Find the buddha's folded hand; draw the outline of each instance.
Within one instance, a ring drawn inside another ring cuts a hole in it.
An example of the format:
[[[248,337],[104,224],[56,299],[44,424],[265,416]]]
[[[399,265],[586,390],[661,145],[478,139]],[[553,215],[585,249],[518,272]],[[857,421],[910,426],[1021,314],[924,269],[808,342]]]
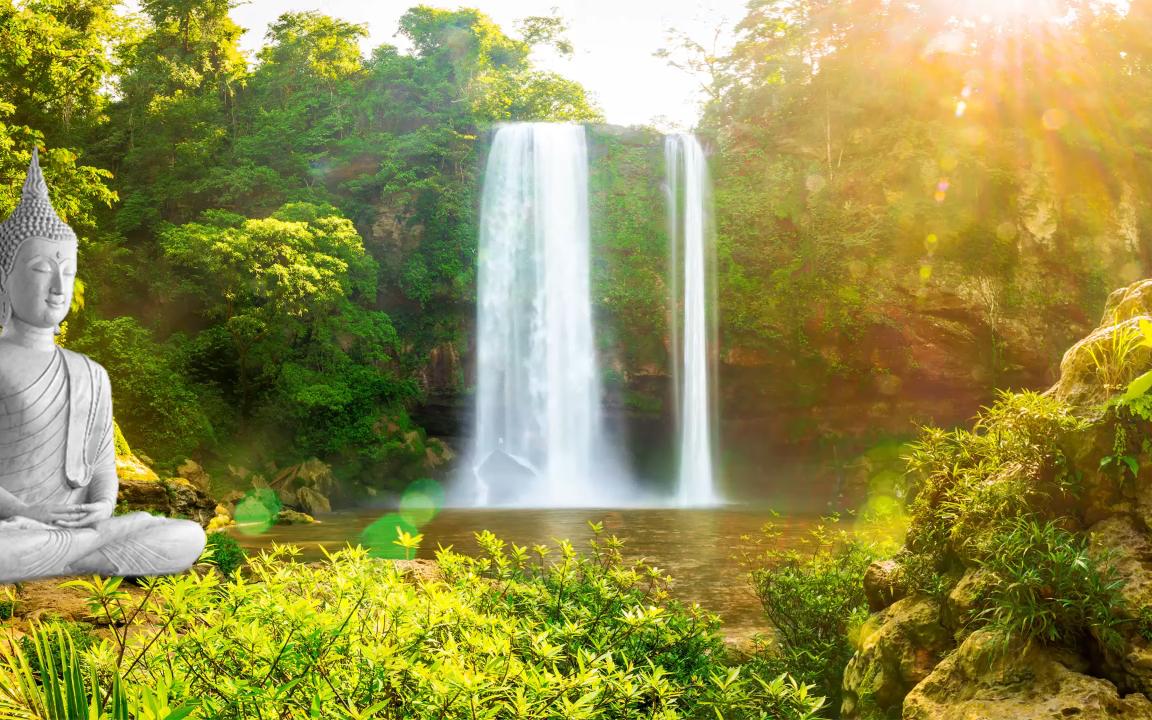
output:
[[[61,520],[55,524],[62,527],[71,528],[87,527],[94,525],[100,521],[112,517],[114,506],[111,502],[94,502],[70,506],[82,514]]]
[[[76,504],[40,504],[38,505],[27,505],[20,510],[18,514],[22,517],[29,518],[45,524],[63,527],[80,527],[76,525],[67,524],[84,518],[88,513],[84,505]]]

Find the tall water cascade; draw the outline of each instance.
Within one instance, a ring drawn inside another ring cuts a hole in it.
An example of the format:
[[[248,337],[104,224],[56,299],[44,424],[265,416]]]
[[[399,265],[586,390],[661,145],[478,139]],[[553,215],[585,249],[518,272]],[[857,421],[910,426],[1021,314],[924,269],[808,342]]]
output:
[[[520,123],[499,127],[494,137],[486,167],[482,194],[479,236],[476,421],[471,471],[477,505],[585,506],[609,502],[621,474],[608,464],[614,456],[605,439],[601,408],[601,384],[595,350],[589,280],[588,161],[584,127],[572,124]]]
[[[666,183],[672,278],[672,334],[674,378],[679,419],[679,465],[676,500],[680,506],[697,506],[714,504],[720,501],[714,478],[714,426],[716,329],[712,254],[714,233],[709,179],[704,151],[697,139],[690,135],[672,135],[665,138]]]

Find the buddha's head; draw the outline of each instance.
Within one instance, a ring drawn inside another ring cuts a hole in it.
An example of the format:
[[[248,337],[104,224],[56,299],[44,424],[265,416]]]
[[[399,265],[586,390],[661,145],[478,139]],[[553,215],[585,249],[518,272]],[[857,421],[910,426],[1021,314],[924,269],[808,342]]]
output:
[[[68,313],[72,299],[77,260],[78,242],[75,233],[58,216],[50,203],[47,187],[39,166],[37,149],[33,148],[32,158],[19,205],[0,226],[0,326],[8,326],[10,316],[37,328],[56,328]]]

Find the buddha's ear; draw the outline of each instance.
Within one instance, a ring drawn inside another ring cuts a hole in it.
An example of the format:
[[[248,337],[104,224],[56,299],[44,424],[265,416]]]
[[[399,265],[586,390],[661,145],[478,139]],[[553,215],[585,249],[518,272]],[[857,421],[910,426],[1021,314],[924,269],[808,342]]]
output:
[[[7,291],[5,290],[2,280],[0,280],[0,327],[7,326],[11,316],[12,310]]]

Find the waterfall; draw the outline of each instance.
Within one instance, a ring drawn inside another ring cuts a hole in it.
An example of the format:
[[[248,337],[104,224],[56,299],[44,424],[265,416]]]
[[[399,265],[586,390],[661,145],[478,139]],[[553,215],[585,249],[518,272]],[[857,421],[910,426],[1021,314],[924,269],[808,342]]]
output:
[[[476,424],[471,466],[477,505],[587,506],[607,502],[619,475],[606,459],[613,456],[604,437],[601,404],[601,385],[594,341],[589,272],[588,161],[584,127],[575,124],[519,123],[500,127],[494,137],[484,176],[479,233]]]
[[[676,135],[665,138],[669,238],[671,263],[673,374],[676,402],[679,413],[679,467],[676,500],[681,507],[713,504],[721,500],[715,486],[713,409],[716,398],[713,367],[716,348],[716,333],[712,252],[714,233],[708,172],[703,150],[697,139],[690,135]]]

